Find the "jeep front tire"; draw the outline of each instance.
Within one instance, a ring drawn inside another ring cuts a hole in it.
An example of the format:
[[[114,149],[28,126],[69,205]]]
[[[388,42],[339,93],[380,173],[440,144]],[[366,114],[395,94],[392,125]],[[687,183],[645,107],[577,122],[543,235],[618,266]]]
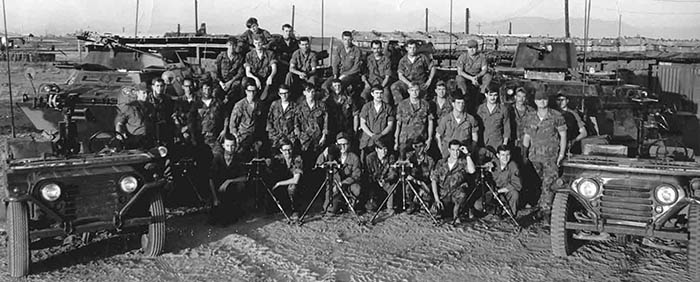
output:
[[[554,200],[551,215],[550,241],[552,250],[555,256],[562,257],[568,256],[573,251],[573,230],[568,230],[565,228],[566,220],[574,220],[572,205],[573,202],[569,200],[569,193],[556,193]]]
[[[7,214],[8,240],[7,249],[9,262],[8,265],[8,271],[12,277],[21,277],[26,276],[29,272],[30,261],[29,242],[28,217],[28,207],[26,202],[17,202],[13,201],[8,203],[7,208]]]

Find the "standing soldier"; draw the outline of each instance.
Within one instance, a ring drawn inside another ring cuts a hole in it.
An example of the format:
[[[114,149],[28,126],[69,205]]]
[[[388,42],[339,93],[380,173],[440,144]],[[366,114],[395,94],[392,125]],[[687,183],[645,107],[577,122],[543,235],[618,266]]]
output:
[[[516,161],[520,164],[522,164],[522,161],[526,156],[523,155],[523,139],[525,126],[525,117],[531,113],[535,112],[534,108],[527,104],[527,91],[522,87],[518,87],[515,92],[515,102],[513,106],[513,120],[515,124],[516,130],[515,139],[515,144],[518,148],[516,154]]]
[[[278,67],[277,66],[278,75],[276,75],[276,79],[285,80],[288,73],[289,72],[290,62],[292,55],[296,50],[300,48],[298,40],[295,38],[293,28],[290,24],[284,24],[282,27],[282,38],[274,41],[270,44],[270,48],[275,54],[277,59]]]
[[[325,101],[329,117],[329,131],[332,136],[336,135],[341,132],[345,133],[349,136],[355,136],[355,132],[359,127],[359,110],[358,106],[359,102],[355,101],[346,91],[343,91],[341,81],[337,79],[332,82],[332,89]]]
[[[216,140],[223,127],[224,104],[221,101],[213,96],[213,85],[211,80],[206,80],[202,82],[201,97],[193,103],[189,121],[189,126],[192,130],[197,144],[201,143],[206,144],[211,152],[219,151],[220,143]],[[192,81],[184,80],[183,87],[189,83],[191,85]]]
[[[492,78],[488,71],[488,66],[485,54],[478,51],[478,42],[474,40],[469,40],[467,43],[467,53],[460,55],[457,61],[457,67],[458,75],[456,76],[456,80],[458,87],[464,95],[467,95],[467,103],[470,105],[474,105],[478,104],[478,93],[484,92],[486,86],[489,85]]]
[[[364,74],[362,76],[365,86],[361,96],[365,103],[371,101],[371,89],[373,85],[380,85],[383,89],[383,102],[393,104],[390,101],[391,97],[390,86],[391,86],[392,78],[391,62],[389,58],[384,55],[382,48],[382,42],[378,40],[372,40],[371,45],[372,55],[366,58]]]
[[[425,55],[416,53],[417,49],[417,42],[414,40],[408,40],[406,46],[407,54],[399,61],[398,70],[398,80],[391,85],[391,89],[395,104],[397,104],[403,100],[412,82],[414,82],[418,84],[421,91],[426,91],[431,84],[436,72],[435,66],[432,60]]]
[[[394,128],[395,118],[393,108],[382,100],[383,89],[378,84],[372,87],[371,93],[373,100],[363,105],[363,106],[360,112],[360,129],[362,130],[362,134],[360,138],[360,148],[363,160],[368,153],[379,139],[389,139],[386,141],[390,141],[389,135]]]
[[[264,46],[266,42],[264,37],[257,35],[253,37],[253,44],[256,49],[249,51],[246,55],[245,62],[244,67],[245,65],[246,76],[254,81],[257,88],[262,89],[262,93],[260,97],[261,102],[268,99],[268,95],[275,76],[277,72],[277,61],[272,51],[267,50]]]
[[[229,132],[235,137],[240,151],[247,153],[251,152],[252,146],[255,140],[256,134],[259,129],[257,127],[260,121],[261,115],[261,107],[260,102],[257,96],[258,89],[255,84],[251,83],[245,86],[246,96],[234,105],[233,109],[230,116],[229,128]]]
[[[466,146],[475,143],[478,139],[478,125],[474,117],[465,111],[465,96],[457,92],[452,103],[453,107],[452,113],[444,116],[439,120],[436,132],[436,141],[444,159],[449,156],[448,140],[457,140]]]
[[[215,74],[219,86],[216,90],[216,97],[222,101],[226,106],[228,111],[230,111],[232,106],[240,97],[240,88],[242,80],[245,76],[245,71],[244,67],[245,59],[245,53],[243,53],[246,47],[246,43],[238,41],[236,37],[229,37],[226,45],[228,51],[219,53],[216,59],[215,64],[216,69]]]
[[[535,103],[538,109],[524,118],[525,126],[523,140],[523,145],[527,153],[529,159],[541,180],[541,194],[538,203],[540,210],[537,217],[544,218],[549,218],[551,206],[553,199],[553,185],[558,175],[558,170],[560,163],[565,157],[567,138],[567,128],[566,123],[563,117],[558,111],[548,108],[548,99],[547,94],[542,91],[538,91],[535,95]]]
[[[165,92],[166,87],[165,82],[162,78],[156,78],[152,80],[152,92],[148,100],[152,104],[155,109],[155,121],[156,136],[157,140],[166,144],[172,144],[174,135],[174,101]]]
[[[587,131],[584,123],[576,111],[568,107],[569,101],[568,97],[561,92],[557,94],[557,99],[559,106],[559,110],[563,116],[566,122],[567,128],[568,147],[570,152],[576,154],[581,153],[581,146],[580,141],[587,136]]]
[[[239,36],[240,40],[248,44],[249,48],[254,47],[254,36],[261,36],[264,40],[264,47],[267,48],[267,44],[272,40],[271,34],[266,30],[259,27],[258,19],[251,17],[246,22],[246,30]]]
[[[395,140],[394,149],[397,150],[408,145],[407,140],[420,137],[426,139],[426,150],[429,149],[430,144],[433,137],[434,123],[434,116],[427,101],[419,98],[420,92],[420,85],[416,82],[412,82],[408,90],[410,95],[409,99],[399,102],[397,109],[397,127],[395,135]]]
[[[298,137],[302,147],[302,156],[306,163],[312,164],[313,160],[325,144],[329,132],[328,127],[328,113],[324,103],[318,100],[315,86],[308,83],[304,87],[304,98],[300,101],[297,115],[300,132]]]
[[[342,83],[343,89],[350,85],[353,87],[353,97],[360,92],[362,88],[361,71],[363,56],[362,51],[352,43],[353,37],[352,32],[348,31],[342,31],[342,40],[343,46],[336,48],[333,52],[332,62],[333,76],[325,81],[323,85],[324,89],[330,92],[330,87],[333,79],[340,79]]]
[[[299,133],[299,125],[296,123],[299,105],[289,99],[290,93],[289,86],[282,84],[279,89],[278,94],[280,98],[272,103],[267,117],[267,123],[266,130],[274,152],[275,150],[280,148],[280,141],[285,140],[296,141]]]
[[[299,92],[301,92],[300,87],[302,82],[310,83],[317,87],[320,82],[320,78],[316,71],[318,60],[315,52],[310,49],[310,41],[308,37],[301,37],[299,40],[299,49],[292,54],[289,65],[289,71],[284,82],[295,91],[294,95],[298,95]]]
[[[494,150],[500,146],[508,144],[511,134],[510,112],[506,106],[498,102],[498,93],[493,85],[486,88],[486,102],[480,105],[477,110],[477,114],[483,126],[483,137],[479,139],[482,140],[484,146],[489,147],[489,146]]]
[[[430,101],[431,111],[435,114],[436,120],[440,120],[442,117],[452,113],[453,109],[452,102],[452,95],[447,95],[447,90],[446,83],[441,80],[436,83],[435,90],[435,97]]]
[[[451,140],[448,144],[449,157],[439,160],[435,166],[431,174],[431,184],[435,203],[435,207],[439,210],[443,210],[445,202],[453,204],[453,225],[462,223],[459,217],[461,206],[466,202],[466,191],[468,187],[467,179],[468,175],[475,172],[475,167],[467,147],[462,145],[458,140]],[[467,156],[464,158],[459,157],[460,151]]]

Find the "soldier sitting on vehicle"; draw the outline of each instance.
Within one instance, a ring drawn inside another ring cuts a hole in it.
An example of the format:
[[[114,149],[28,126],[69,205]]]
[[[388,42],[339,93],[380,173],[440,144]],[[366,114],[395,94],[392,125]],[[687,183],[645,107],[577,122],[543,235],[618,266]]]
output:
[[[460,224],[460,210],[466,199],[466,193],[468,186],[467,180],[468,174],[475,173],[475,166],[468,149],[456,140],[452,140],[448,144],[449,157],[441,159],[435,166],[432,172],[431,177],[432,190],[435,202],[435,208],[443,213],[445,208],[445,203],[453,204],[453,224]],[[463,158],[459,156],[460,152],[467,156]]]
[[[255,48],[246,54],[244,67],[245,69],[246,77],[253,80],[258,89],[262,90],[260,97],[260,101],[265,101],[268,99],[273,99],[276,97],[269,97],[268,95],[275,80],[275,76],[277,75],[277,60],[273,52],[268,50],[264,45],[267,42],[265,38],[259,35],[255,35],[253,38],[253,44]]]
[[[378,208],[376,203],[379,202],[381,203],[383,199],[378,198],[377,196],[384,193],[378,193],[381,191],[388,193],[393,185],[398,179],[395,169],[391,169],[391,165],[396,162],[396,157],[389,153],[389,147],[381,140],[376,140],[374,148],[375,151],[371,153],[366,157],[364,174],[367,176],[367,186],[365,186],[366,193],[368,197],[367,210],[375,210]],[[394,194],[389,194],[386,207],[389,214],[394,214]]]
[[[511,147],[506,145],[502,145],[497,148],[496,158],[491,162],[484,165],[488,168],[490,168],[495,186],[496,192],[505,199],[505,202],[513,215],[517,215],[517,206],[522,185],[518,167],[516,163],[511,161]],[[486,193],[484,199],[487,203],[493,200],[493,195],[490,193]]]
[[[301,37],[299,40],[299,48],[292,55],[289,64],[289,71],[284,82],[291,87],[295,98],[297,97],[303,82],[310,83],[315,86],[319,85],[321,78],[317,72],[317,68],[318,62],[316,52],[310,50],[310,41],[309,37]]]
[[[227,50],[218,55],[215,62],[215,77],[218,82],[218,86],[215,90],[215,96],[224,103],[226,112],[230,112],[233,104],[241,98],[241,84],[245,74],[244,64],[246,52],[248,48],[247,43],[240,41],[235,37],[230,37],[226,44]]]
[[[119,107],[119,111],[115,120],[115,131],[121,133],[127,139],[124,141],[126,149],[141,148],[149,147],[153,145],[153,138],[155,127],[155,109],[152,104],[147,102],[147,88],[145,83],[141,83],[136,91],[136,100],[130,102],[124,105]]]
[[[331,152],[330,147],[325,149],[318,157],[315,164],[319,166],[328,161],[335,161],[341,165],[336,177],[341,187],[333,187],[342,189],[350,199],[350,204],[354,205],[359,198],[361,191],[361,187],[359,184],[362,172],[359,157],[355,154],[349,151],[350,139],[345,133],[339,133],[336,137],[336,145],[340,152],[336,155]],[[327,197],[324,205],[328,214],[335,214],[339,211],[341,202],[343,201],[339,191],[334,190],[330,193],[326,193]]]
[[[490,84],[492,77],[488,72],[488,66],[485,54],[479,52],[478,42],[474,40],[469,40],[467,43],[467,53],[460,55],[457,61],[457,67],[458,74],[456,77],[456,82],[458,87],[467,98],[467,102],[470,106],[469,112],[475,109],[474,106],[478,105],[480,98],[479,93],[483,93],[485,91],[485,87]]]
[[[291,218],[296,220],[299,216],[299,204],[298,199],[299,191],[298,191],[300,179],[303,173],[303,162],[301,156],[298,154],[293,152],[293,143],[288,139],[284,138],[279,141],[279,148],[280,154],[275,155],[272,160],[271,165],[272,176],[279,180],[274,185],[272,188],[277,195],[281,189],[277,190],[277,188],[284,187],[288,197],[292,213]]]

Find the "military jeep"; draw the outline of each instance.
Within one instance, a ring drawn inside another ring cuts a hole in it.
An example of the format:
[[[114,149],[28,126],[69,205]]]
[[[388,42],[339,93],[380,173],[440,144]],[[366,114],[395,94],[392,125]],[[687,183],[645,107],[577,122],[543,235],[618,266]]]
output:
[[[123,141],[126,137],[114,131],[114,122],[120,105],[134,98],[137,85],[163,75],[163,61],[151,55],[115,46],[92,46],[84,64],[71,66],[76,69],[67,84],[44,84],[32,95],[26,95],[18,105],[36,128],[44,133],[46,141],[29,138],[9,138],[0,162],[5,177],[0,180],[0,197],[6,205],[0,209],[0,219],[7,221],[9,273],[15,278],[29,274],[31,260],[30,249],[36,249],[69,236],[90,234],[102,231],[116,232],[117,234],[140,233],[142,251],[149,256],[156,256],[162,251],[165,240],[165,214],[163,189],[167,182],[168,148],[161,146],[135,149],[125,148]]]

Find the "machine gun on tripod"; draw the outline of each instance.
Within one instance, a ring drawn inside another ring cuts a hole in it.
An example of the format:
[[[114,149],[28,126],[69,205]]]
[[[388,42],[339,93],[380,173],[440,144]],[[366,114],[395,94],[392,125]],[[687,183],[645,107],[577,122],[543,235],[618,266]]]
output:
[[[374,221],[380,212],[382,208],[386,205],[391,197],[396,191],[399,185],[401,185],[403,190],[402,193],[402,208],[405,210],[407,206],[408,188],[413,192],[413,196],[417,198],[421,205],[421,206],[431,218],[436,226],[440,224],[435,217],[431,213],[427,205],[420,196],[419,192],[409,180],[409,176],[407,170],[413,167],[412,163],[408,161],[398,161],[391,165],[392,168],[398,169],[400,173],[400,177],[398,181],[392,186],[387,196],[381,204],[370,221],[374,225]]]
[[[339,171],[343,165],[335,161],[328,161],[314,167],[325,169],[326,175],[324,182],[319,187],[316,193],[299,219],[299,225],[302,225],[304,219],[311,207],[325,187],[326,191],[326,200],[323,206],[324,210],[328,210],[334,191],[338,191],[338,192],[344,200],[352,214],[357,218],[358,224],[362,225],[364,223],[354,209],[354,204],[343,189],[341,184],[337,178]]]

